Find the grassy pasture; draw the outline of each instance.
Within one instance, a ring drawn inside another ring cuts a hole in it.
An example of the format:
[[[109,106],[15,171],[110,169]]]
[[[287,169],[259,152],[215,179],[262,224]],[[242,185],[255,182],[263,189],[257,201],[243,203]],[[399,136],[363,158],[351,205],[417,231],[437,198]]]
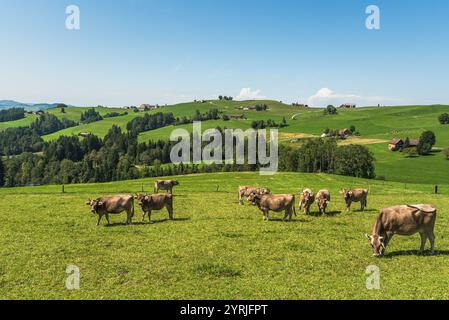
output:
[[[29,187],[0,190],[0,255],[0,299],[48,298],[79,299],[83,298],[116,299],[283,299],[436,299],[449,298],[447,288],[449,284],[449,238],[447,234],[449,199],[449,186],[444,186],[442,195],[431,195],[432,185],[416,184],[388,183],[321,174],[282,173],[269,177],[260,176],[256,173],[220,173],[177,177],[181,184],[175,191],[175,221],[165,221],[166,211],[153,213],[155,224],[140,223],[140,209],[136,210],[133,226],[124,226],[125,215],[112,217],[112,226],[95,226],[96,220],[84,203],[88,198],[106,194],[137,192],[143,187],[149,192],[152,188],[152,179],[108,183],[66,186],[66,194],[60,194],[60,186]],[[371,249],[363,234],[369,232],[380,208],[396,204],[425,202],[435,204],[439,209],[436,230],[436,248],[439,254],[418,256],[415,251],[419,246],[419,236],[393,238],[384,258],[371,257]],[[306,186],[316,189],[328,187],[333,195],[329,216],[319,217],[299,215],[293,222],[280,222],[281,214],[271,213],[271,222],[263,222],[258,208],[248,205],[238,206],[236,189],[240,184],[254,184],[270,186],[275,193],[295,192]],[[349,186],[369,187],[371,191],[366,212],[346,212],[338,190]],[[81,271],[81,289],[72,291],[65,290],[66,268],[70,264],[78,265]],[[377,265],[381,271],[381,291],[370,291],[365,288],[366,268],[370,265]]]
[[[25,115],[25,118],[13,121],[1,122],[0,123],[0,131],[4,130],[8,128],[17,127],[29,126],[36,118],[36,116],[34,115],[27,115],[29,114]]]

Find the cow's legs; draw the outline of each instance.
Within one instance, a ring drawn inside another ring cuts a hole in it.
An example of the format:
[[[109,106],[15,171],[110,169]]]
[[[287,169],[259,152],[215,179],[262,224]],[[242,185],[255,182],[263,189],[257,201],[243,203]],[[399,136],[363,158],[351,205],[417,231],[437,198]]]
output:
[[[103,215],[104,214],[100,214],[99,212],[98,217],[97,226],[99,226]]]
[[[125,223],[129,225],[133,223],[132,222],[133,212],[131,211],[127,211],[127,218]]]
[[[143,222],[145,218],[146,214],[146,211],[143,211],[142,216],[142,220],[141,221]]]
[[[421,239],[421,244],[420,251],[421,253],[425,250],[425,246],[427,241],[427,234],[425,232],[421,232],[423,233],[420,233]]]
[[[151,218],[152,211],[151,208],[148,212],[148,217],[150,225],[152,223]]]
[[[243,198],[242,199],[242,194],[239,190],[239,203],[240,205],[244,205]]]
[[[430,243],[431,246],[430,251],[431,253],[435,253],[434,252],[435,236],[433,230],[429,232],[428,231],[428,236]]]
[[[265,221],[269,221],[268,209],[267,211],[263,211],[264,217],[264,219]]]
[[[167,210],[169,215],[169,220],[173,220],[173,207],[169,206],[167,206]]]
[[[109,215],[107,212],[105,215],[108,225],[110,225]]]

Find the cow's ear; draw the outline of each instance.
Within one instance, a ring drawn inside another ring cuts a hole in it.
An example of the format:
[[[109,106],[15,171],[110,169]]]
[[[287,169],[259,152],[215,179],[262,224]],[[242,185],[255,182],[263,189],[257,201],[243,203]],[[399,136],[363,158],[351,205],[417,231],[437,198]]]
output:
[[[369,240],[371,241],[372,239],[372,237],[367,234],[365,234],[365,237]]]
[[[99,201],[97,203],[98,206],[102,206],[103,204],[103,202]]]
[[[149,200],[149,196],[145,196],[144,199],[144,200],[148,201]]]
[[[379,241],[381,241],[381,243],[384,239],[384,237],[379,237]]]
[[[91,200],[89,199],[86,203],[86,205],[90,205],[91,204]]]

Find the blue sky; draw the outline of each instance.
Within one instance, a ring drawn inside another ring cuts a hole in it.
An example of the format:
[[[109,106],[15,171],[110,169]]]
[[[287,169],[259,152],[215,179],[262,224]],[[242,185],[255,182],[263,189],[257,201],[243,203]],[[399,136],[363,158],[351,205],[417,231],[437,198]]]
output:
[[[78,0],[0,0],[0,99],[13,99],[24,102],[63,102],[76,105],[98,105],[119,106],[146,103],[169,103],[212,98],[222,94],[242,98],[266,98],[290,102],[297,101],[320,105],[344,102],[378,105],[449,103],[449,0],[416,1],[406,0],[383,1],[343,0],[288,1],[284,0]],[[368,30],[365,26],[365,9],[370,3],[380,7],[381,30]],[[73,4],[80,7],[81,30],[72,31],[65,29],[66,7]]]

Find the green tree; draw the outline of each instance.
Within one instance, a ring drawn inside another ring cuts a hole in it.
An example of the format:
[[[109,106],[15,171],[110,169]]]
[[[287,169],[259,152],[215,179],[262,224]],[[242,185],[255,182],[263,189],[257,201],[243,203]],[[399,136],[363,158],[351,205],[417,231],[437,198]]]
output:
[[[0,159],[0,186],[1,188],[4,184],[4,176],[5,172],[4,172],[5,170],[3,162],[1,158]]]
[[[375,177],[375,167],[374,162],[375,160],[373,155],[366,147],[359,145],[349,145],[345,146],[338,147],[336,154],[335,167],[335,173],[341,175],[358,177],[363,178],[367,178],[371,179]]]
[[[448,113],[444,113],[439,116],[439,120],[440,124],[449,124],[449,115]]]
[[[419,155],[425,155],[430,153],[432,149],[436,142],[436,138],[435,134],[431,131],[426,131],[421,134],[417,148],[417,151]]]
[[[410,141],[409,137],[407,137],[404,142],[403,148],[406,149],[410,147]]]
[[[337,109],[332,105],[328,105],[324,112],[324,113],[329,115],[333,115],[337,114]]]

